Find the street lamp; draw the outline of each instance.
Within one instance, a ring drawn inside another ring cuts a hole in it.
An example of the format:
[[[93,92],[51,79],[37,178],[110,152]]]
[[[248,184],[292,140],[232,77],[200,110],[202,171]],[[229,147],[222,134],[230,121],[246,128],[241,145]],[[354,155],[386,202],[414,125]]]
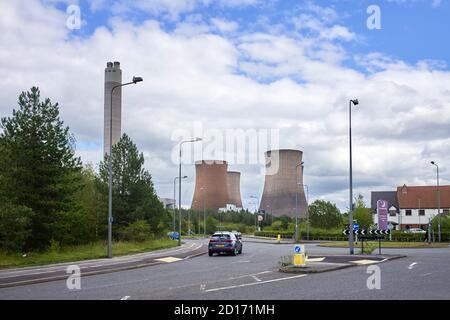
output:
[[[440,206],[440,198],[439,179],[439,168],[438,164],[434,161],[431,161],[431,164],[435,166],[436,166],[437,172],[437,192],[438,210],[438,241],[441,242],[441,225]]]
[[[298,185],[299,185],[297,172],[297,168],[300,166],[304,167],[303,166],[304,162],[300,162],[302,163],[297,164],[295,169],[296,171],[296,192],[295,211],[295,219],[296,223],[295,238],[296,244],[298,241]]]
[[[352,165],[352,125],[351,116],[352,104],[355,106],[359,104],[358,99],[354,99],[349,101],[349,181],[349,218],[349,244],[350,254],[352,255],[354,254],[353,239],[353,219],[352,215],[353,207],[353,188]]]
[[[173,229],[174,233],[176,229],[175,215],[176,215],[175,209],[176,205],[176,180],[180,178],[179,177],[175,177],[174,180],[174,190],[173,197],[174,201],[173,206]],[[183,176],[182,179],[184,179],[188,178],[187,176]]]
[[[109,146],[108,168],[109,174],[109,178],[108,215],[108,258],[112,258],[112,223],[113,219],[112,212],[112,117],[113,92],[117,88],[144,81],[142,77],[133,77],[133,79],[131,82],[118,85],[112,87],[110,97],[110,115]]]
[[[206,238],[206,219],[205,202],[205,196],[203,196],[203,207],[204,223],[204,238]],[[207,188],[205,187],[201,187],[200,189],[203,193],[203,190],[207,190]],[[200,233],[200,226],[199,228],[199,235]]]
[[[250,198],[255,199],[256,199],[257,203],[256,201],[255,208],[255,231],[258,231],[257,223],[259,225],[258,217],[259,215],[259,211],[257,207],[259,204],[259,198],[256,196],[252,196],[254,195],[250,196]]]
[[[181,141],[180,144],[179,159],[180,157],[179,164],[179,232],[178,245],[181,246],[181,210],[182,212],[181,203],[181,176],[182,168],[181,164],[182,158],[182,145],[185,143],[191,143],[201,141],[203,140],[200,138],[195,138],[197,139]],[[190,225],[189,227],[189,232],[190,230]]]

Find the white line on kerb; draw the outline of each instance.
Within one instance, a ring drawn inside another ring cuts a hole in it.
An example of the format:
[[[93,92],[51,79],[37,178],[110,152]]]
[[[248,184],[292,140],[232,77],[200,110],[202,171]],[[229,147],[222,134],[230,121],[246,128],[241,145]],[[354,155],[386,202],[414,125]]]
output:
[[[307,275],[298,275],[296,276],[288,277],[276,279],[268,280],[259,282],[244,284],[233,286],[218,288],[206,290],[203,292],[210,292],[224,290],[236,288],[251,286],[268,283],[292,279],[297,278],[304,277]]]
[[[417,262],[415,262],[411,263],[408,267],[408,269],[411,269],[409,270],[413,269],[414,266],[418,264]]]
[[[256,277],[257,276],[252,276],[253,279],[258,282],[261,282],[262,280]]]
[[[124,297],[120,299],[122,300],[127,300],[131,297],[129,296],[124,296]]]

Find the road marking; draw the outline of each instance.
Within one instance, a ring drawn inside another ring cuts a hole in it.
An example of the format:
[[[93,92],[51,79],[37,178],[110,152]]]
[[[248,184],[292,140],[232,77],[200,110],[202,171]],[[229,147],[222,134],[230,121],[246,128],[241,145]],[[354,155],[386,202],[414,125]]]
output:
[[[424,274],[420,275],[422,276],[427,276],[433,274],[431,273],[426,273]]]
[[[319,258],[306,258],[306,261],[309,262],[321,262],[326,259],[324,258],[326,257],[323,257]]]
[[[271,271],[265,271],[261,272],[252,274],[250,274],[234,277],[230,277],[229,280],[233,280],[242,278],[251,276],[250,277],[259,275],[273,272]]]
[[[252,276],[253,279],[258,282],[261,282],[261,279],[257,278],[256,276]]]
[[[131,297],[129,296],[124,296],[124,297],[119,300],[127,300]]]
[[[416,262],[412,262],[414,263],[411,263],[408,267],[409,270],[413,269],[413,267],[419,263]]]
[[[268,283],[286,280],[304,277],[307,275],[302,274],[304,275],[300,275],[282,278],[269,280],[259,282],[243,284],[234,286],[232,286],[217,288],[206,290],[203,292],[212,292],[216,291],[225,290],[236,288],[251,286]]]
[[[201,284],[200,287],[200,291],[204,291],[206,288],[206,284]]]
[[[245,263],[249,263],[252,261],[248,260],[242,260],[240,261],[232,262],[231,264]]]
[[[164,257],[166,258],[154,259],[157,261],[169,263],[176,262],[184,259],[173,257]]]
[[[356,264],[364,265],[377,263],[380,261],[374,260],[362,259],[364,260],[349,261]]]

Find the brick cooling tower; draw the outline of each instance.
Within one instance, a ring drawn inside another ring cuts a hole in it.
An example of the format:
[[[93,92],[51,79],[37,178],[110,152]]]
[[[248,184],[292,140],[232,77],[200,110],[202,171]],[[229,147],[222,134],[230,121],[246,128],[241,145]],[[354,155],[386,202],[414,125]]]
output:
[[[285,215],[295,217],[296,215],[296,193],[298,190],[298,213],[299,217],[306,217],[306,209],[307,204],[303,186],[297,186],[296,183],[303,184],[303,169],[301,165],[297,167],[298,164],[302,162],[302,152],[298,150],[273,150],[265,152],[266,160],[266,172],[264,188],[259,210],[265,210],[265,212],[273,214],[273,216],[281,216]]]
[[[228,185],[229,199],[227,203],[230,204],[234,204],[237,208],[242,208],[241,194],[240,189],[240,179],[241,173],[239,172],[230,171],[229,173],[228,171]]]
[[[198,211],[202,211],[204,206],[206,210],[212,210],[216,212],[220,208],[224,208],[228,202],[229,198],[228,187],[228,175],[227,173],[228,165],[226,161],[210,160],[204,160],[195,162],[196,170],[196,180],[194,194],[191,208]]]

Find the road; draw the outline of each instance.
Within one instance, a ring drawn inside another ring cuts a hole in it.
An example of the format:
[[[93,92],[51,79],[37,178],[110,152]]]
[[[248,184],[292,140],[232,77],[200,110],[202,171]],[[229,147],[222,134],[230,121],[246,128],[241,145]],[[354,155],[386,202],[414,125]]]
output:
[[[203,255],[186,260],[171,262],[135,269],[82,277],[80,290],[69,290],[63,280],[0,289],[0,299],[111,299],[116,300],[123,299],[212,300],[263,300],[284,299],[288,300],[321,299],[450,299],[450,248],[430,249],[385,249],[383,253],[402,254],[408,257],[379,264],[381,271],[381,289],[369,290],[366,285],[368,277],[367,266],[360,266],[324,273],[303,275],[279,273],[276,268],[280,255],[292,254],[292,244],[280,244],[245,242],[243,255],[234,256],[213,256]],[[315,244],[306,244],[306,250],[311,254],[345,254],[348,250],[337,248],[322,248]]]

